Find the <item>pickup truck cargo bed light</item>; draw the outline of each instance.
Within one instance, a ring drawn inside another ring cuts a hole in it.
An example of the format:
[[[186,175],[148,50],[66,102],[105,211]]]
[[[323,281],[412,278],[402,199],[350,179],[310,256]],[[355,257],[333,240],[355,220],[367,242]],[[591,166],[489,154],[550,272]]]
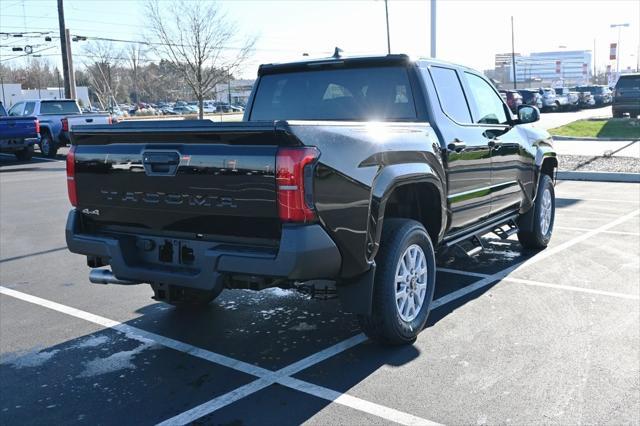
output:
[[[278,198],[279,217],[284,222],[308,222],[314,220],[316,216],[314,211],[307,201],[313,200],[310,193],[312,188],[305,188],[305,168],[311,167],[313,162],[318,158],[319,154],[318,149],[311,147],[304,148],[282,148],[278,150],[276,162],[276,179]]]
[[[71,204],[75,207],[77,206],[77,190],[75,178],[75,154],[76,146],[72,145],[67,155],[66,160],[67,186],[68,192],[68,196]]]

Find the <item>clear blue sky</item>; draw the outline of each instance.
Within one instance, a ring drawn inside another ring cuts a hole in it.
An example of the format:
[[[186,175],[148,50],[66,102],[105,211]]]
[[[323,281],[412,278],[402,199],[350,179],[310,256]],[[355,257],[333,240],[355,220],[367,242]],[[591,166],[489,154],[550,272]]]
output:
[[[480,69],[493,68],[494,53],[511,51],[510,16],[514,15],[516,34],[516,52],[559,50],[562,45],[571,50],[592,49],[596,40],[596,58],[599,68],[604,68],[608,63],[608,45],[617,40],[617,31],[608,26],[613,23],[629,23],[631,27],[622,29],[621,68],[636,67],[640,34],[640,0],[602,0],[598,1],[560,0],[438,0],[438,57]],[[258,64],[298,59],[304,51],[312,56],[328,56],[336,45],[349,54],[386,53],[384,1],[380,0],[335,1],[325,0],[276,1],[258,0],[226,0],[219,3],[243,34],[258,36],[255,53],[242,72],[245,77],[253,77]],[[135,40],[142,40],[146,27],[143,0],[64,0],[67,26],[73,34]],[[428,57],[429,43],[430,0],[389,0],[392,52]],[[58,26],[56,0],[1,0],[0,5],[0,31],[53,31],[56,36]],[[58,40],[46,44],[42,36],[26,39],[0,38],[2,60],[15,55],[8,46],[29,44],[37,46],[33,50],[48,49],[41,54],[56,65],[60,62]],[[74,53],[82,54],[82,42],[73,43]],[[75,62],[83,63],[80,56]]]

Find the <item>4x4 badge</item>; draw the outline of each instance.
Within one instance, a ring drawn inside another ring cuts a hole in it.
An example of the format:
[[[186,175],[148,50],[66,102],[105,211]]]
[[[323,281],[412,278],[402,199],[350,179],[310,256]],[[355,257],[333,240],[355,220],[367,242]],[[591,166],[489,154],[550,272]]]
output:
[[[99,216],[100,214],[100,213],[99,209],[91,210],[90,210],[87,208],[86,208],[82,210],[82,213],[85,214],[90,215],[94,215]]]

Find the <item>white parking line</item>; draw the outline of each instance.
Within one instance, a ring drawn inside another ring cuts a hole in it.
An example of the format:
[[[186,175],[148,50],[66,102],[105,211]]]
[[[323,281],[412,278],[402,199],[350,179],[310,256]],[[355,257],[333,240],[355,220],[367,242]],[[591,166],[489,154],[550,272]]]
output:
[[[437,423],[396,410],[293,378],[289,376],[338,354],[366,340],[364,334],[359,334],[275,372],[176,340],[140,329],[123,323],[15,290],[0,286],[0,293],[90,322],[122,332],[130,339],[152,341],[161,345],[240,372],[258,377],[259,379],[191,409],[160,424],[188,424],[227,405],[261,390],[272,384],[276,383],[343,405],[402,424],[412,425],[416,424],[433,425]]]
[[[501,281],[513,282],[533,286],[544,287],[578,292],[601,295],[619,298],[635,300],[640,300],[640,295],[636,295],[623,293],[605,291],[574,286],[547,283],[533,280],[523,279],[508,276],[498,279]],[[492,278],[492,282],[497,280],[492,275],[472,272],[447,268],[438,268],[438,271],[443,272],[461,275],[484,278],[482,279]]]
[[[557,253],[575,245],[601,232],[605,231],[622,223],[638,215],[640,210],[636,210],[620,217],[614,221],[594,229],[554,247],[548,248],[525,261],[515,264],[510,267],[491,275],[460,271],[444,268],[438,268],[443,272],[453,272],[476,277],[482,277],[479,281],[448,294],[432,302],[433,309],[458,299],[466,296],[471,293],[487,286],[495,282],[507,278],[509,274],[518,269],[523,267],[532,265],[545,259]]]
[[[632,203],[636,204],[640,203],[640,199],[635,200],[615,199],[609,199],[589,198],[585,198],[579,197],[581,198],[569,197],[557,197],[558,200],[576,199],[579,201],[606,202],[604,203]]]
[[[366,340],[363,335],[358,335],[275,372],[182,342],[83,311],[4,287],[0,285],[0,293],[10,296],[123,332],[129,337],[136,339],[148,339],[162,345],[259,378],[259,379],[167,420],[165,424],[186,424],[211,413],[229,404],[261,390],[273,383],[277,383],[302,392],[389,420],[404,424],[435,424],[431,421],[329,389],[291,377],[289,376],[338,354]],[[640,210],[635,210],[608,224],[596,228],[557,246],[548,249],[527,260],[491,275],[468,273],[483,277],[471,285],[433,301],[433,308],[444,305],[497,281],[506,278],[508,274],[519,268],[531,265],[583,241],[597,234],[608,230],[639,214]],[[536,283],[546,286],[556,286],[552,284]],[[565,290],[571,286],[563,286]]]
[[[636,232],[614,231],[602,231],[600,232],[604,234],[621,235],[636,236],[640,236],[640,233]],[[577,231],[589,232],[592,229],[586,228],[574,227],[562,226],[558,226],[554,225],[554,229],[568,230]]]

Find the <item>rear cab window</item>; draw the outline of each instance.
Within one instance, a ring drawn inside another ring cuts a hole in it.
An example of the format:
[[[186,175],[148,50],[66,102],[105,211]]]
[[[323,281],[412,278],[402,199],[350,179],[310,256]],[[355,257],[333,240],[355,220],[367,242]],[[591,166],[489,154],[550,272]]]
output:
[[[75,114],[80,114],[80,110],[78,106],[75,101],[66,101],[63,100],[59,101],[42,101],[40,105],[40,114],[52,114],[56,115]]]
[[[429,68],[442,111],[457,123],[465,124],[472,123],[471,115],[463,89],[457,73],[454,69],[436,66],[433,66]]]
[[[399,66],[309,70],[263,75],[259,81],[250,115],[249,121],[299,120],[383,121],[387,120],[416,121],[417,114],[407,68]]]

